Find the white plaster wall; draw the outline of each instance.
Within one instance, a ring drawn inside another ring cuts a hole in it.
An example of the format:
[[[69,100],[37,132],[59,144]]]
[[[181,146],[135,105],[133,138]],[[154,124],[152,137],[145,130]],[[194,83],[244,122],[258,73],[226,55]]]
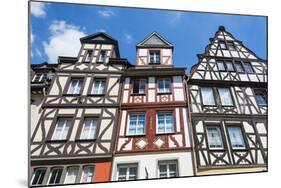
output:
[[[178,168],[179,176],[193,176],[193,170],[192,163],[191,152],[173,152],[171,153],[146,154],[136,155],[137,154],[132,155],[122,156],[115,156],[113,160],[112,181],[117,181],[117,165],[120,164],[128,164],[137,163],[138,165],[138,179],[145,179],[146,177],[146,170],[147,170],[149,177],[149,179],[154,178],[158,178],[158,163],[159,161],[170,160],[177,160],[178,164]]]
[[[31,110],[30,113],[31,117],[30,121],[31,125],[30,123],[31,129],[31,137],[37,124],[41,114],[40,110],[44,96],[42,95],[31,95],[31,99],[32,99],[35,101],[31,104],[30,109]]]

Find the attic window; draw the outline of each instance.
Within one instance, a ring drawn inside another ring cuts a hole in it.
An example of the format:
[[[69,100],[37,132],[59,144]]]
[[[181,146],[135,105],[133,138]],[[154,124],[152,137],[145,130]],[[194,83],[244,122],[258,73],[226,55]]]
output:
[[[221,49],[223,50],[228,49],[226,47],[226,43],[224,41],[220,41],[219,44]]]
[[[88,50],[86,55],[85,62],[90,62],[93,51],[94,50]]]
[[[229,50],[235,50],[235,46],[233,42],[232,41],[228,41],[227,44]]]
[[[106,51],[104,50],[102,50],[100,51],[99,62],[104,62],[106,57]]]
[[[153,51],[149,51],[149,61],[150,59],[149,63],[152,64],[160,64],[160,50],[151,50]]]

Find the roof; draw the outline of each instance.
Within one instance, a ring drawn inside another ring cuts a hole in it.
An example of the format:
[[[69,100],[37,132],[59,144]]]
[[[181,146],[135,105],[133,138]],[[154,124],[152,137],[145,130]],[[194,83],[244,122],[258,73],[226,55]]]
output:
[[[99,32],[80,38],[80,42],[83,44],[84,43],[103,44],[111,44],[115,45],[116,49],[116,53],[117,57],[120,57],[119,49],[118,45],[118,41],[112,37],[107,34],[103,32]]]
[[[154,32],[152,33],[144,39],[144,40],[137,44],[137,47],[160,47],[169,48],[173,48],[173,46],[170,42],[169,43],[166,39],[156,32]]]

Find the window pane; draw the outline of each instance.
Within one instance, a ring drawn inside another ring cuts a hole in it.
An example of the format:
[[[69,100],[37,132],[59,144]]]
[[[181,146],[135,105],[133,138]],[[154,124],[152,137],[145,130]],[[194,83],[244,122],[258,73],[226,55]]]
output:
[[[218,148],[216,149],[222,149],[223,147],[222,139],[221,135],[220,128],[216,127],[207,127],[207,135],[209,147],[214,149]]]
[[[213,89],[209,87],[202,87],[201,89],[201,93],[203,101],[203,104],[206,105],[215,105],[215,101],[213,93]]]
[[[46,169],[35,169],[34,173],[33,174],[32,183],[30,184],[35,185],[40,185],[44,182],[43,181],[46,171]]]
[[[256,98],[258,105],[267,105],[267,103],[265,98],[262,94],[258,94],[257,93]]]
[[[233,148],[245,148],[245,146],[244,139],[242,134],[241,129],[240,127],[228,127],[229,136],[230,138],[231,144]]]
[[[157,132],[160,133],[169,133],[174,132],[173,117],[173,113],[171,112],[158,112],[157,115]]]
[[[228,72],[229,71],[234,71],[234,68],[232,62],[228,62],[227,60],[226,64]]]
[[[235,50],[235,47],[233,42],[228,42],[227,45],[228,45],[228,49],[231,50]]]
[[[93,167],[87,166],[88,167],[84,167],[82,173],[80,182],[83,183],[87,183],[92,182],[93,171]]]
[[[223,70],[225,70],[224,63],[223,61],[217,61],[218,69],[219,70],[225,71]]]
[[[144,94],[145,92],[145,80],[140,80],[139,87],[139,93]]]
[[[60,168],[55,168],[51,170],[51,174],[49,178],[49,183],[47,184],[59,184],[60,182],[61,177],[62,173],[62,170],[64,169]]]
[[[103,79],[95,79],[94,83],[93,84],[93,88],[91,93],[94,94],[104,94],[105,82],[105,80]]]
[[[150,53],[150,57],[149,60],[150,58],[150,63],[160,63],[160,51],[152,51],[148,52]]]
[[[235,65],[237,72],[244,72],[244,70],[242,66],[241,62],[237,61],[236,60]]]
[[[129,135],[142,134],[144,134],[145,130],[145,114],[130,114],[129,117]]]
[[[221,49],[226,49],[226,45],[225,42],[220,42],[220,45]]]
[[[244,65],[245,71],[248,73],[254,73],[254,72],[250,63],[249,62],[245,62]]]
[[[226,105],[229,106],[233,105],[233,103],[230,91],[228,88],[218,88],[220,98],[221,102],[222,105]]]
[[[58,119],[54,132],[52,136],[52,140],[63,140],[67,138],[67,136],[71,122],[71,120],[69,119],[59,118],[61,119]]]
[[[104,62],[106,55],[106,51],[105,50],[101,50],[99,60],[99,62]]]
[[[80,79],[74,79],[72,80],[71,80],[69,88],[67,93],[70,94],[79,94],[80,92],[80,91],[82,84],[82,80]]]
[[[83,127],[80,138],[83,139],[94,139],[96,134],[97,120],[93,119],[85,119],[83,125]]]
[[[170,80],[168,79],[159,79],[158,82],[158,91],[159,93],[163,93],[170,92]]]
[[[74,184],[76,181],[77,176],[78,172],[78,167],[68,167],[64,183],[67,184]]]

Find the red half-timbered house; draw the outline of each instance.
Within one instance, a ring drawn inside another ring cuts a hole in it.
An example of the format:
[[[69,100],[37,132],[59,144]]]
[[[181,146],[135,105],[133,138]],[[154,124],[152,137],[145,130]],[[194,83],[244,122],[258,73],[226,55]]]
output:
[[[121,110],[119,115],[119,119],[112,175],[112,180],[115,181],[156,178],[163,178],[181,176],[189,176],[193,175],[191,152],[186,103],[187,104],[184,84],[185,68],[175,68],[173,65],[173,45],[166,40],[155,31],[137,45],[137,50],[136,65],[125,70],[123,74],[121,101]]]

